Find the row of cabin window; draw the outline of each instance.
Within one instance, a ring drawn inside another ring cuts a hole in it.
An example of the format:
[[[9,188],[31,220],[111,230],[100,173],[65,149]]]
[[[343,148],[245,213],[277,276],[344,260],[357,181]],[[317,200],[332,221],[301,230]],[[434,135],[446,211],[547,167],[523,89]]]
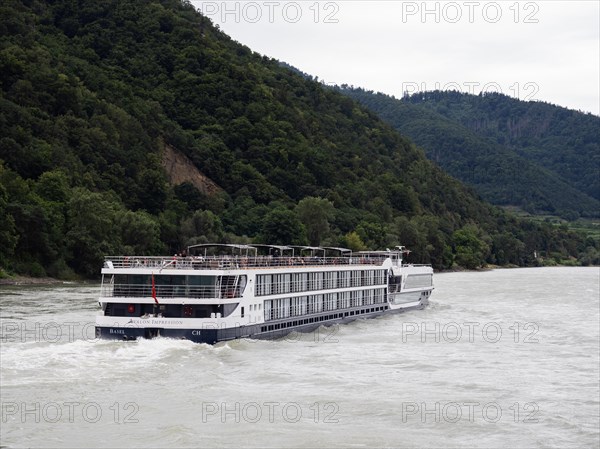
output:
[[[387,306],[379,306],[369,308],[343,312],[338,313],[334,313],[330,315],[322,315],[309,318],[301,319],[294,321],[281,322],[276,324],[265,326],[261,326],[261,332],[266,332],[309,324],[319,322],[342,318],[350,316],[358,316],[358,315],[386,310]]]
[[[306,291],[323,290],[343,288],[382,285],[386,282],[386,270],[346,270],[344,271],[336,271],[270,274],[264,275],[257,275],[256,288],[256,295],[260,296],[293,293]]]
[[[323,294],[271,300],[266,300],[264,304],[264,312],[266,321],[329,311],[361,306],[386,303],[386,290],[381,289],[372,289]]]

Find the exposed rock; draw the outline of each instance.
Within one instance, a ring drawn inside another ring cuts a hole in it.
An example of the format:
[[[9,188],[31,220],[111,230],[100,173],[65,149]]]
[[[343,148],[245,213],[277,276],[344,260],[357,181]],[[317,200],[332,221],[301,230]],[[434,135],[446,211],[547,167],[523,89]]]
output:
[[[222,190],[216,183],[199,171],[190,159],[182,153],[169,145],[165,145],[163,152],[162,164],[165,169],[170,181],[172,185],[177,185],[188,182],[195,186],[199,191],[208,196],[210,196]]]

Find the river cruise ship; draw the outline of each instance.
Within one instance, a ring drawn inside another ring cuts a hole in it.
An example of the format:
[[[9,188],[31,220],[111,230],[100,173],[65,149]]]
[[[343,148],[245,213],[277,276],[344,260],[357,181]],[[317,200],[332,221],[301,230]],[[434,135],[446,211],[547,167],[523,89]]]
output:
[[[134,340],[140,338],[168,337],[212,344],[221,341],[243,338],[280,338],[293,331],[308,332],[322,326],[425,307],[433,290],[433,271],[431,266],[405,263],[402,257],[409,252],[403,246],[387,251],[355,252],[342,248],[259,245],[226,245],[204,244],[190,246],[185,256],[155,257],[106,257],[103,268],[100,300],[101,313],[96,317],[96,337],[103,339]]]

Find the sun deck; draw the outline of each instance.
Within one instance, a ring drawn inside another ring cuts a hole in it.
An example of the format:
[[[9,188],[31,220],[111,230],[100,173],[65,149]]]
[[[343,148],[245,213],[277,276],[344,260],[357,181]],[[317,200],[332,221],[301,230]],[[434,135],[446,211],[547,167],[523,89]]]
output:
[[[358,265],[381,265],[387,257],[383,255],[359,255],[355,256],[326,257],[310,256],[190,256],[185,257],[179,256],[150,257],[142,256],[105,256],[104,268],[113,269],[167,269],[190,270],[222,270],[245,269],[281,268],[298,267],[349,266]]]

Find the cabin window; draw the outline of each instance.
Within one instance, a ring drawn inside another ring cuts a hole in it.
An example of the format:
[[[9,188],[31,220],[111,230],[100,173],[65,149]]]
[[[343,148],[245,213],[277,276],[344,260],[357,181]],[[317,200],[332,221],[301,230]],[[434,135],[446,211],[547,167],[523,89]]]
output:
[[[350,308],[350,304],[351,292],[346,291],[348,292],[342,292],[338,293],[338,308],[341,309]]]
[[[282,289],[282,293],[290,293],[291,291],[291,273],[287,273],[282,275],[282,280],[283,284]]]
[[[352,291],[351,294],[350,307],[355,307],[359,305],[359,298],[360,292],[358,291]]]
[[[300,289],[297,291],[303,292],[308,290],[309,289],[308,284],[308,273],[302,273],[300,274],[301,278],[300,285]]]
[[[301,277],[302,273],[293,273],[291,276],[291,291],[294,292],[298,292],[302,291],[301,288]]]
[[[169,298],[177,296],[185,296],[185,292],[186,276],[157,275],[154,276],[156,291],[156,296],[164,298]],[[151,276],[145,276],[148,280],[148,284],[151,286],[152,281]]]
[[[300,300],[300,302],[299,307],[300,305],[299,315],[304,315],[308,313],[308,298],[307,296],[303,296],[299,298]]]
[[[345,288],[350,287],[350,276],[351,272],[346,270],[347,271],[340,271],[336,274],[338,274],[338,283],[337,288]]]
[[[322,295],[315,295],[314,297],[315,299],[314,303],[315,307],[315,310],[314,311],[318,313],[323,311],[324,295],[320,294]]]
[[[273,318],[273,312],[272,305],[273,301],[272,300],[268,300],[264,302],[264,319],[267,320],[272,320]]]
[[[290,316],[290,298],[280,299],[280,304],[281,316],[282,318],[286,318]]]
[[[269,295],[272,294],[273,275],[257,275],[256,286],[256,295],[259,296]]]
[[[272,276],[271,294],[275,295],[281,293],[281,276],[283,275],[276,274]]]
[[[329,271],[324,273],[324,284],[323,288],[326,289],[331,289],[335,288],[336,278],[336,272],[332,271]]]
[[[263,294],[266,295],[270,295],[274,293],[272,290],[273,276],[271,275],[263,275],[264,283],[264,287]]]
[[[173,275],[160,275],[156,274],[154,278],[157,296],[165,298],[180,296],[183,297],[214,297],[214,286],[216,282],[216,276],[195,276]],[[141,275],[137,274],[119,274],[114,276],[114,285],[111,296],[148,297],[152,295],[152,275],[145,274]]]
[[[376,304],[380,304],[384,302],[385,300],[385,290],[383,289],[376,289],[374,292],[374,303]]]
[[[315,275],[315,281],[314,290],[321,290],[323,289],[324,273],[322,272],[316,272]]]
[[[325,310],[329,311],[334,310],[337,308],[337,294],[333,293],[331,293],[325,295]]]
[[[271,294],[286,294],[291,292],[291,273],[285,273],[283,274],[278,274],[272,275],[272,283]]]
[[[187,276],[187,297],[194,298],[212,298],[216,297],[216,288],[217,276]]]
[[[406,278],[405,285],[405,289],[409,289],[418,288],[428,287],[432,286],[432,274],[423,274],[421,275],[411,275]]]
[[[290,312],[291,316],[297,316],[306,314],[306,311],[307,297],[299,297],[295,298],[290,298],[291,303]]]
[[[361,283],[361,271],[356,270],[351,272],[351,286],[354,287],[359,287]]]

